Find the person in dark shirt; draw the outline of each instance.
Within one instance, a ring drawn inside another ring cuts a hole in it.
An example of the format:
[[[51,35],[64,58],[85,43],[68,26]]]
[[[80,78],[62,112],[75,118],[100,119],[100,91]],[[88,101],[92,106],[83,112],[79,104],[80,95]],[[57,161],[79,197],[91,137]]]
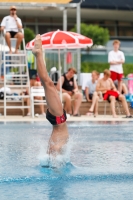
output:
[[[73,114],[73,116],[79,116],[79,109],[81,104],[82,98],[82,93],[79,92],[77,84],[75,79],[74,78],[74,74],[76,74],[77,73],[75,68],[69,68],[67,73],[63,74],[61,77],[58,81],[57,86],[57,90],[60,91],[60,81],[62,85],[62,94],[63,92],[62,97],[63,101],[65,104],[64,108],[68,114]],[[71,106],[72,101],[73,99],[73,113],[72,110],[72,104]]]

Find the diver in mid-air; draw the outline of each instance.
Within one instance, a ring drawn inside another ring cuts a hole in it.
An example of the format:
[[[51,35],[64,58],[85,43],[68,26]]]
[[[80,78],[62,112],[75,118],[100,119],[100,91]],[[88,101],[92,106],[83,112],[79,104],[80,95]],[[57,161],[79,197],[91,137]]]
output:
[[[53,126],[53,130],[49,141],[48,150],[48,154],[56,156],[56,155],[60,154],[65,144],[67,143],[69,135],[68,136],[68,131],[66,123],[66,114],[65,110],[63,110],[62,104],[60,100],[60,98],[54,84],[48,75],[46,67],[43,56],[42,45],[41,36],[39,35],[37,35],[35,39],[34,47],[32,51],[36,58],[38,75],[39,75],[40,78],[45,91],[45,96],[48,107],[46,115],[46,117]]]

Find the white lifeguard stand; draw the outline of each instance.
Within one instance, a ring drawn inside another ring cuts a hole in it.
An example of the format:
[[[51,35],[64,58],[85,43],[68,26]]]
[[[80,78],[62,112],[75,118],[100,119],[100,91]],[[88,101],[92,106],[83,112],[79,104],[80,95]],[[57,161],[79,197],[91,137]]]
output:
[[[29,108],[31,106],[24,105],[24,99],[26,98],[30,98],[30,86],[29,75],[27,59],[25,45],[25,41],[23,38],[22,42],[23,46],[23,50],[19,50],[18,54],[13,54],[15,53],[9,54],[9,52],[8,47],[7,47],[4,35],[1,34],[0,41],[0,77],[3,70],[3,79],[0,80],[1,87],[5,88],[4,89],[4,99],[0,101],[4,103],[3,104],[0,108],[4,108],[4,117],[6,117],[7,113],[7,109],[21,109],[24,116],[24,110],[25,108]],[[11,44],[12,50],[14,50],[16,45],[16,40],[18,39],[12,38],[11,39]],[[11,95],[7,95],[6,91],[6,87],[11,89]],[[28,92],[27,96],[22,93],[27,90]]]

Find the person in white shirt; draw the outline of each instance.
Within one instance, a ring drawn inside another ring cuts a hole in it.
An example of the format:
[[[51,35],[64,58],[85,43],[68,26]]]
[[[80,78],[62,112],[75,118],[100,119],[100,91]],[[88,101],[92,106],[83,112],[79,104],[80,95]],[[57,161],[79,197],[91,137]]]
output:
[[[15,6],[11,6],[10,9],[10,15],[3,18],[2,22],[1,23],[1,31],[4,31],[4,28],[6,32],[5,35],[6,42],[9,48],[9,54],[11,54],[12,52],[10,38],[17,38],[16,47],[16,48],[14,53],[18,53],[18,49],[21,42],[23,38],[24,37],[22,32],[19,31],[22,29],[22,23],[20,18],[18,18],[16,14],[17,10]]]
[[[90,111],[85,114],[88,115],[92,115],[93,115],[93,113],[95,118],[98,114],[98,103],[99,97],[97,92],[96,91],[96,87],[97,81],[99,77],[99,72],[95,71],[92,71],[92,79],[90,80],[86,83],[85,94],[86,98],[88,102],[92,102],[91,106],[89,110]]]
[[[111,78],[113,81],[118,80],[118,90],[121,94],[122,90],[122,85],[123,69],[122,65],[125,61],[125,57],[123,52],[119,50],[120,45],[120,41],[118,40],[114,40],[113,45],[114,50],[113,48],[113,50],[109,52],[108,57],[108,61],[110,65]]]

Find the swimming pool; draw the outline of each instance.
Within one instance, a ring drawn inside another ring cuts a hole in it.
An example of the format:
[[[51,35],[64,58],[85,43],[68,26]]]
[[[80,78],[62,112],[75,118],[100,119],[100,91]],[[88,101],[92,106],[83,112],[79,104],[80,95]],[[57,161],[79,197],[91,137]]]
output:
[[[38,122],[36,123],[1,123],[0,138],[0,200],[26,200],[24,199],[33,200],[113,200],[119,199],[120,200],[133,200],[133,123],[129,122],[112,122],[113,124],[106,122],[89,122],[73,123],[75,122],[68,123],[70,136],[70,141],[69,148],[71,148],[70,155],[70,161],[63,167],[58,169],[42,168],[40,164],[40,159],[45,154],[49,137],[51,133],[51,126],[47,123]]]

